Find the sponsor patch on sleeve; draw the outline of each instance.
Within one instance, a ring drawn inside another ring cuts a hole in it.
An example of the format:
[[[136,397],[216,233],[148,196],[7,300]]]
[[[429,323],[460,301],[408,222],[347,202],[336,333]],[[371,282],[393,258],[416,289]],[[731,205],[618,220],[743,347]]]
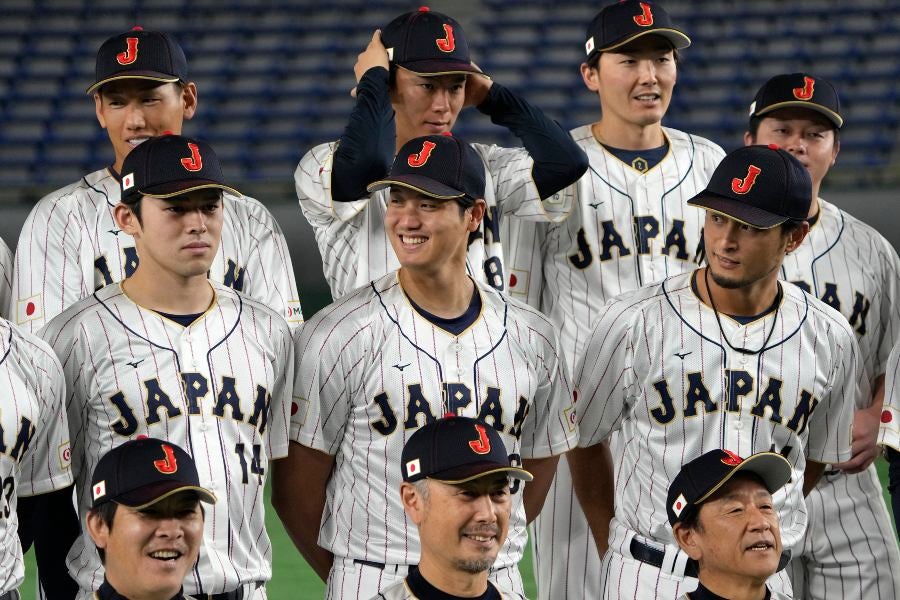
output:
[[[60,468],[63,470],[70,468],[71,464],[71,447],[69,441],[65,441],[59,448],[59,452]]]
[[[299,300],[290,300],[287,304],[285,315],[286,321],[290,324],[298,324],[303,323],[304,319],[302,314],[301,305]]]

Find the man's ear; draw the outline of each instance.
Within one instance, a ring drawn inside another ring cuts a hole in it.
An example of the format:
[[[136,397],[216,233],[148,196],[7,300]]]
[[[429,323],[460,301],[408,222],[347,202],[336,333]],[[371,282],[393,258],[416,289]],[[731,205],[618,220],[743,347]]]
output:
[[[416,486],[407,482],[402,482],[400,489],[401,501],[405,511],[412,522],[418,526],[424,519],[425,501]]]
[[[118,227],[123,231],[133,237],[140,232],[140,222],[136,214],[129,205],[121,202],[114,207],[113,212],[114,219]]]
[[[186,120],[190,120],[194,115],[197,109],[198,103],[198,91],[195,82],[189,82],[183,85],[182,92],[183,118]]]
[[[95,545],[99,548],[104,549],[108,546],[108,541],[110,530],[108,526],[103,520],[98,510],[93,510],[88,512],[85,520],[86,524],[86,528]]]
[[[469,232],[476,231],[479,227],[484,217],[486,210],[486,202],[482,199],[476,199],[474,203],[470,209],[468,227]]]
[[[787,242],[786,252],[790,253],[797,249],[802,243],[810,230],[809,222],[804,221],[799,228],[792,231]]]
[[[588,89],[595,93],[599,91],[599,60],[596,67],[591,67],[586,63],[582,63],[580,66],[580,71],[583,82]]]
[[[102,108],[102,99],[101,95],[97,91],[93,95],[95,103],[95,115],[102,129],[106,129],[105,119]]]
[[[676,523],[673,527],[673,533],[677,544],[689,557],[695,560],[699,560],[702,556],[702,551],[698,542],[698,532],[693,528],[686,528],[680,523]]]

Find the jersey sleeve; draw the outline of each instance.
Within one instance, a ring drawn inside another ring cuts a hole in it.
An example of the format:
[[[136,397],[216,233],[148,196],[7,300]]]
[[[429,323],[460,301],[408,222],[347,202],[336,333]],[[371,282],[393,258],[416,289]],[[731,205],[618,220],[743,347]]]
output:
[[[855,337],[841,316],[840,329],[835,328],[842,334],[831,341],[834,364],[831,375],[831,382],[819,402],[808,418],[808,433],[806,453],[808,459],[824,463],[834,463],[848,460],[851,456],[852,423],[855,407],[868,405],[872,394],[862,361],[859,347]]]
[[[900,258],[894,248],[887,241],[879,237],[879,241],[883,247],[881,259],[883,263],[881,289],[882,298],[879,307],[882,314],[875,316],[879,321],[881,337],[878,344],[876,358],[876,364],[872,366],[873,379],[885,373],[886,365],[891,351],[900,338]]]
[[[0,239],[0,317],[9,319],[10,314],[9,312],[12,287],[13,267],[13,256],[11,251],[4,240]]]
[[[900,342],[893,349],[886,363],[884,405],[881,417],[878,438],[878,444],[886,447],[890,447],[900,452]]]
[[[274,386],[269,414],[269,421],[270,425],[267,435],[268,450],[270,459],[284,458],[288,455],[291,408],[293,394],[294,376],[294,346],[290,328],[285,326],[281,319],[273,316],[276,320],[273,327],[273,333],[276,356],[276,368]]]
[[[358,327],[345,318],[347,312],[341,308],[348,302],[340,302],[324,308],[294,334],[294,350],[296,365],[291,413],[290,440],[334,456],[337,452],[350,416],[353,391],[356,387],[363,349],[373,347],[371,335],[367,327]]]
[[[521,453],[523,458],[542,458],[559,455],[577,446],[578,436],[575,419],[574,396],[568,373],[568,369],[560,349],[561,345],[559,333],[541,316],[543,322],[528,328],[526,340],[529,346],[536,349],[533,366],[539,381],[533,401],[522,427],[521,438]]]
[[[28,351],[32,357],[34,370],[37,377],[37,395],[41,409],[40,422],[35,424],[35,433],[29,445],[29,449],[20,467],[18,496],[35,496],[67,487],[73,483],[71,464],[71,453],[68,426],[64,410],[65,398],[65,382],[60,363],[50,348],[39,340],[30,340]]]
[[[581,447],[590,447],[607,439],[611,433],[619,427],[627,412],[630,389],[635,382],[634,367],[635,344],[628,332],[639,329],[632,323],[636,318],[628,308],[628,301],[624,299],[606,305],[575,368],[576,412]]]
[[[90,247],[84,248],[82,221],[76,213],[68,209],[67,202],[76,191],[42,198],[28,216],[21,230],[13,269],[12,296],[10,300],[10,320],[30,332],[35,332],[47,322],[66,308],[92,292],[92,283],[86,277],[83,270],[85,264],[93,268],[93,256],[81,256],[85,252],[90,253]]]
[[[284,233],[269,210],[257,200],[245,196],[242,200],[249,209],[249,229],[251,253],[249,257],[247,270],[250,274],[250,278],[243,292],[259,300],[280,314],[293,329],[304,321],[292,263]]]

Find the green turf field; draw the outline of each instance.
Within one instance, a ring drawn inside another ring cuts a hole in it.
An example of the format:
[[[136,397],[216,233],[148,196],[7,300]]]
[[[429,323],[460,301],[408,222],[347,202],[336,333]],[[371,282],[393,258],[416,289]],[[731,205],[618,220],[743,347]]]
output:
[[[272,600],[313,600],[322,598],[324,594],[324,585],[307,565],[292,545],[274,511],[267,503],[267,516],[268,530],[274,547],[273,566],[273,578],[267,587],[268,597]],[[534,580],[532,570],[530,547],[519,566],[525,583],[526,593],[530,599],[536,597]],[[34,569],[32,552],[26,558],[26,580],[20,590],[24,599],[33,598],[34,588]],[[886,464],[883,459],[878,459],[877,465],[885,490],[885,498],[890,507],[890,500],[886,491],[886,483],[887,479]]]

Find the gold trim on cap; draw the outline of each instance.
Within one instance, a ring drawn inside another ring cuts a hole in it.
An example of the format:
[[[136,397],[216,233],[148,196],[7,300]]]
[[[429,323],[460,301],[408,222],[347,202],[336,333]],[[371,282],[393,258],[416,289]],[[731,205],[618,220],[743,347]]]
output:
[[[109,77],[94,84],[87,89],[85,93],[91,93],[101,86],[112,81],[127,79],[140,79],[152,81],[157,81],[163,83],[173,83],[177,82],[181,79],[177,77],[156,77],[144,75],[116,75],[118,76]]]
[[[161,194],[148,193],[138,190],[138,193],[153,198],[165,199],[202,189],[215,188],[230,192],[238,197],[243,195],[237,190],[226,185],[211,183],[209,184],[204,184],[183,189],[173,193]]]
[[[815,111],[831,117],[831,120],[837,124],[838,128],[842,127],[843,123],[843,119],[840,115],[824,106],[815,102],[798,100],[793,100],[776,103],[765,107],[751,114],[751,116],[762,116],[772,111],[780,108],[793,107],[797,107]]]
[[[386,179],[373,182],[367,186],[367,191],[372,192],[378,191],[387,187],[395,185],[416,191],[429,197],[441,200],[447,200],[458,199],[467,195],[464,193],[460,193],[456,195],[448,196],[439,195],[425,190],[411,184],[405,182]]]
[[[620,47],[640,37],[648,35],[660,35],[660,32],[669,32],[677,35],[684,39],[688,44],[678,49],[683,49],[689,47],[692,43],[691,39],[685,34],[678,30],[670,28],[657,28],[650,30],[637,32],[633,35],[623,40],[612,45],[601,48],[594,48],[598,52],[606,52]]]
[[[516,478],[527,482],[533,480],[533,475],[529,472],[523,469],[515,467],[502,467],[479,473],[469,477],[457,480],[449,480],[426,476],[426,479],[431,479],[445,484],[456,485],[469,482],[490,475],[503,472],[514,473]]]

